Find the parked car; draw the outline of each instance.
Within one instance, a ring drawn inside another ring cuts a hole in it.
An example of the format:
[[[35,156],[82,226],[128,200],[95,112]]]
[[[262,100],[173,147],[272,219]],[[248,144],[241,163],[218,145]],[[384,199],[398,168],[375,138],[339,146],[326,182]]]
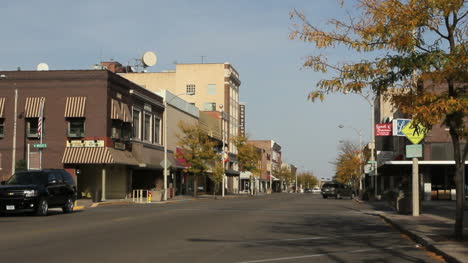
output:
[[[310,191],[314,194],[320,194],[321,193],[321,189],[319,187],[315,187]]]
[[[350,186],[340,183],[325,183],[322,187],[321,191],[323,198],[334,197],[337,199],[340,199],[344,197],[354,198],[354,194],[352,189]]]
[[[47,169],[49,170],[27,171],[16,172],[8,181],[1,182],[0,189],[0,213],[4,213],[20,211],[30,211],[40,216],[46,216],[49,208],[58,207],[62,208],[64,213],[69,213],[73,212],[74,205],[77,195],[77,191],[76,184],[69,173],[62,169]]]

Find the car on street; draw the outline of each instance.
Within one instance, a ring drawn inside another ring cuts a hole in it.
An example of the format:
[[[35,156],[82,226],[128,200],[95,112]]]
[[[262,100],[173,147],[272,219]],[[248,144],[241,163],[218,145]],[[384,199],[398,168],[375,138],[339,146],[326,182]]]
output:
[[[321,191],[323,198],[334,197],[337,199],[340,199],[344,197],[354,198],[354,194],[352,188],[348,185],[336,182],[332,182],[334,183],[325,183],[322,187]]]
[[[36,215],[43,216],[47,215],[48,209],[56,207],[62,208],[64,213],[69,213],[73,212],[75,202],[77,195],[77,190],[75,181],[69,173],[62,169],[46,169],[48,170],[21,171],[16,173],[7,181],[2,181],[0,187],[0,213],[5,213],[21,211],[25,211],[34,212]]]
[[[321,189],[319,187],[315,187],[311,189],[311,192],[314,194],[320,194],[321,193]]]

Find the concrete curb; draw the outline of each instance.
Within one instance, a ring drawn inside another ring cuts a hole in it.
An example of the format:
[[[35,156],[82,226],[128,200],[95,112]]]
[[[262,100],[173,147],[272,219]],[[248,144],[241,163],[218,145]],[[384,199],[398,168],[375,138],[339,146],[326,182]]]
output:
[[[383,220],[391,225],[397,229],[402,233],[408,235],[411,239],[420,244],[429,250],[443,257],[447,262],[452,263],[462,263],[464,262],[450,255],[438,247],[433,240],[419,233],[410,230],[401,225],[388,217],[383,213],[377,213],[377,215],[383,219]]]
[[[363,204],[364,202],[356,198],[353,198],[353,202],[354,201],[359,204]]]

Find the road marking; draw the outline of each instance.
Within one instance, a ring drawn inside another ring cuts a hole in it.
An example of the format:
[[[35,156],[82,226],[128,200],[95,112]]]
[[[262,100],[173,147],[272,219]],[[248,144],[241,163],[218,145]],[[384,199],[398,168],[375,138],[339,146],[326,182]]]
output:
[[[112,221],[117,222],[125,221],[128,220],[137,218],[135,217],[120,217],[122,218],[118,218],[112,219]]]
[[[221,244],[216,244],[219,245],[226,245],[226,243],[233,244],[231,243],[238,244],[250,244],[265,243],[284,242],[299,241],[312,240],[333,239],[340,239],[353,237],[360,236],[373,236],[390,235],[394,235],[397,233],[389,232],[384,232],[382,233],[368,233],[354,234],[350,236],[319,236],[303,238],[278,239],[264,240],[241,241],[230,241],[224,242]]]
[[[255,263],[268,262],[281,261],[294,260],[308,258],[325,256],[339,254],[346,254],[361,253],[374,251],[383,250],[392,250],[406,248],[413,248],[413,246],[396,246],[392,247],[374,248],[355,250],[349,251],[341,251],[328,253],[312,254],[299,256],[285,257],[277,258],[263,259],[257,260],[245,261],[235,262],[238,263]]]

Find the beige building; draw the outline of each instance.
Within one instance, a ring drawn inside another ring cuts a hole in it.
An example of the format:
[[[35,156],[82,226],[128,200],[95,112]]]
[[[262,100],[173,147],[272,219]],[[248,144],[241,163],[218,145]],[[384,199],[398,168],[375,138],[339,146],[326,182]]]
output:
[[[164,89],[167,90],[199,108],[202,111],[212,112],[216,111],[221,112],[218,116],[223,116],[222,121],[222,134],[227,147],[229,159],[227,165],[227,176],[235,176],[227,179],[227,183],[228,192],[238,192],[239,178],[238,166],[236,158],[237,150],[229,139],[240,134],[240,116],[239,91],[241,83],[239,79],[239,73],[228,63],[215,63],[213,64],[177,64],[175,70],[152,73],[143,72],[133,73],[120,73],[121,76],[154,92],[158,92]],[[191,92],[194,95],[186,95]]]

